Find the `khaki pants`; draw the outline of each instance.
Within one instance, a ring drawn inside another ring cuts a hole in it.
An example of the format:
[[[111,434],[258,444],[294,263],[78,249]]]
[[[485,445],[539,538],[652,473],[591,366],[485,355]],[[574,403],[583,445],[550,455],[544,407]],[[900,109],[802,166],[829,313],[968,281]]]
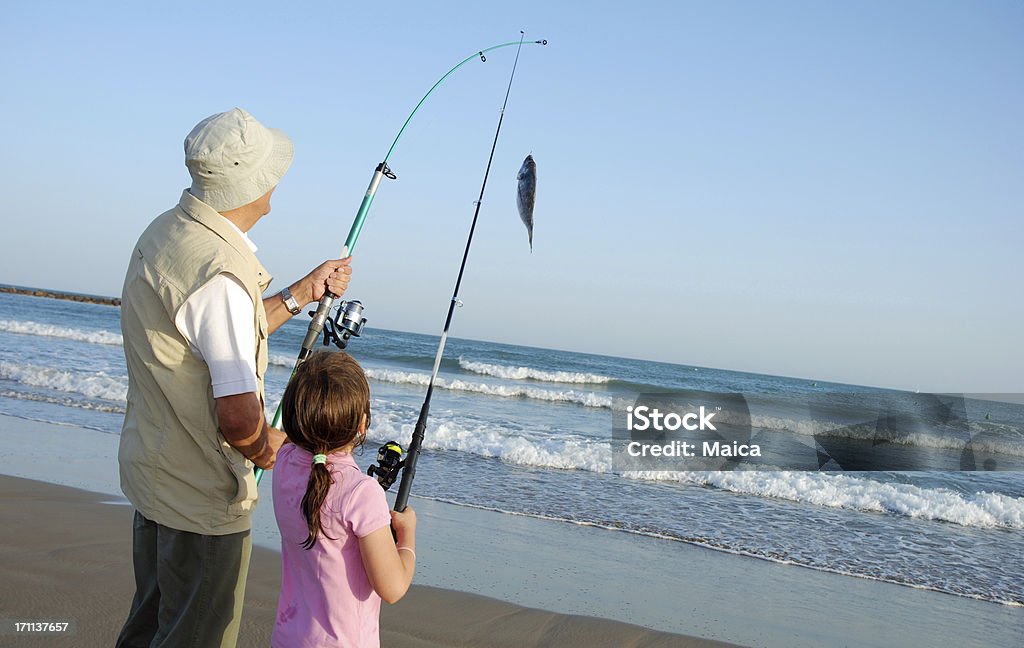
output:
[[[117,648],[235,648],[238,637],[248,568],[251,552],[251,536],[249,531],[221,536],[208,536],[171,529],[147,519],[136,511],[133,526],[133,557],[136,591],[129,615],[116,644]]]

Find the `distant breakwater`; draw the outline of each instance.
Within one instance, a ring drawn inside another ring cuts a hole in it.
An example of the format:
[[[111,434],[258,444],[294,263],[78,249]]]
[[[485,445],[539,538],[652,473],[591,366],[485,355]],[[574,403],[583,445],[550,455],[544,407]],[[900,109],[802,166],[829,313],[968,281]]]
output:
[[[121,303],[121,299],[117,298],[50,290],[9,285],[0,285],[0,293],[5,293],[65,300],[88,303],[114,306],[119,307]]]

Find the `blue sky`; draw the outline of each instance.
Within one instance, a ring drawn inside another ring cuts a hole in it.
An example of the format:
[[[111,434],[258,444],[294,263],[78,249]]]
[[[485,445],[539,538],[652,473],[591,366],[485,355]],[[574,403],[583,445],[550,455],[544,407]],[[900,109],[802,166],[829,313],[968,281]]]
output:
[[[474,50],[517,38],[519,28],[550,45],[524,49],[509,105],[452,333],[456,336],[828,380],[936,391],[1024,391],[1021,279],[1024,275],[1024,5],[1018,2],[644,2],[392,3],[377,5],[176,2],[172,4],[39,2],[8,7],[0,32],[5,140],[0,177],[5,198],[0,282],[117,295],[131,245],[151,218],[173,205],[188,182],[181,140],[200,118],[238,105],[293,137],[297,158],[274,197],[273,212],[250,232],[279,288],[338,251],[372,171],[416,101],[445,70]],[[443,321],[514,54],[509,48],[463,68],[425,105],[390,158],[399,180],[382,186],[358,245],[350,296],[364,300],[372,325],[437,334]],[[532,151],[539,176],[533,255],[515,209],[515,172]]]

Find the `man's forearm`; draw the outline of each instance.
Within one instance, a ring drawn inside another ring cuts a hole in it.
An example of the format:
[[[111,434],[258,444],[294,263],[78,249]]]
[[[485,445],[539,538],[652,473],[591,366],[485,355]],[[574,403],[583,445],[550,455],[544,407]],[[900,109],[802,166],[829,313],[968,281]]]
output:
[[[271,441],[271,432],[267,424],[258,398],[254,392],[216,398],[217,415],[221,433],[226,441],[249,459],[261,467],[272,465],[276,451]]]
[[[258,466],[266,468],[271,464],[275,453],[270,442],[270,435],[267,424],[263,421],[262,426],[254,441],[247,443],[240,443],[229,440],[227,441],[246,457]]]

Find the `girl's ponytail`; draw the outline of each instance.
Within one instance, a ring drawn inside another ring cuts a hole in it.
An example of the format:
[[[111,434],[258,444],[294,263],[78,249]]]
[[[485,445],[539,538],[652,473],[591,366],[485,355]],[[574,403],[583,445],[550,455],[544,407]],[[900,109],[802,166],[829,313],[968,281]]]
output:
[[[309,535],[302,545],[304,549],[310,549],[315,545],[318,535],[322,533],[321,514],[321,509],[333,480],[326,463],[315,461],[311,469],[306,491],[301,503],[301,508],[309,529]],[[317,455],[318,459],[324,455]],[[326,537],[332,539],[324,533]]]

